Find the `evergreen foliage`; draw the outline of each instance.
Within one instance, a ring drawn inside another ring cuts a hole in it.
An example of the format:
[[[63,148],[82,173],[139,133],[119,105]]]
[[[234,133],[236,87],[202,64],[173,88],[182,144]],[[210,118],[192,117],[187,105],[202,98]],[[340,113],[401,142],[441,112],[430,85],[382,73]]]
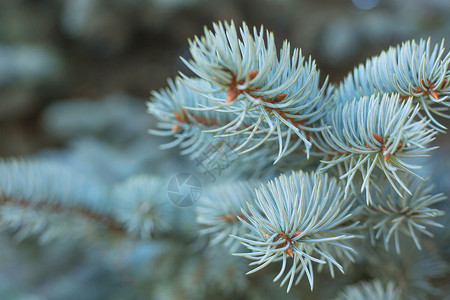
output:
[[[190,41],[192,60],[184,62],[203,80],[189,78],[183,74],[184,84],[190,87],[198,93],[207,97],[213,107],[202,108],[201,103],[197,109],[209,110],[213,109],[234,114],[220,129],[212,130],[224,137],[228,136],[243,135],[241,143],[233,150],[246,153],[261,146],[267,141],[273,140],[278,143],[278,153],[275,162],[288,153],[298,148],[301,144],[308,155],[312,145],[308,138],[311,132],[323,130],[319,123],[331,101],[330,92],[327,88],[327,79],[321,87],[319,81],[319,72],[311,58],[306,60],[299,49],[290,50],[290,44],[285,40],[278,56],[272,32],[267,32],[264,40],[264,29],[253,30],[253,35],[245,23],[239,30],[241,36],[233,23],[219,23],[213,25],[214,32],[205,29],[205,36]],[[205,86],[202,80],[209,82],[212,86]]]
[[[363,299],[372,300],[395,300],[400,298],[400,292],[393,282],[389,282],[385,287],[380,281],[374,281],[370,282],[364,282],[350,286],[346,287],[345,290],[340,293],[336,299],[337,300],[359,300]]]
[[[320,148],[332,158],[321,160],[326,166],[320,169],[321,171],[338,164],[340,178],[347,181],[346,188],[347,192],[356,174],[360,172],[362,176],[361,192],[366,191],[367,203],[371,202],[370,187],[374,185],[371,180],[374,176],[374,168],[377,167],[388,180],[396,191],[401,195],[398,185],[409,193],[411,193],[397,173],[412,173],[411,169],[420,168],[407,162],[414,158],[421,157],[433,148],[425,148],[433,139],[435,132],[431,129],[427,129],[427,121],[423,119],[419,121],[413,121],[419,110],[418,106],[412,108],[411,99],[405,102],[400,102],[398,96],[384,95],[382,98],[378,96],[365,97],[349,102],[344,105],[338,105],[329,117],[330,129],[323,133],[323,139]]]
[[[238,218],[251,230],[245,237],[236,237],[251,251],[241,255],[256,262],[250,264],[258,266],[248,273],[256,272],[271,263],[281,260],[282,264],[281,270],[274,280],[280,279],[284,274],[287,264],[291,263],[288,257],[292,258],[292,264],[281,283],[283,285],[288,282],[287,291],[291,289],[295,278],[296,285],[306,273],[312,289],[314,280],[312,263],[329,264],[333,276],[332,265],[336,266],[343,273],[343,268],[329,252],[326,246],[330,245],[343,248],[347,253],[355,251],[341,242],[356,237],[346,231],[355,224],[343,225],[351,216],[351,203],[350,198],[345,198],[343,193],[335,179],[329,179],[327,175],[309,174],[299,172],[287,177],[283,175],[260,187],[256,192],[256,205],[249,205],[248,212],[243,211],[243,216]]]
[[[294,299],[299,298],[330,299],[329,294],[337,295],[336,299],[421,299],[440,292],[429,282],[447,274],[447,264],[438,254],[448,254],[447,243],[435,243],[434,229],[447,231],[439,219],[449,207],[443,193],[435,192],[418,171],[435,148],[430,142],[447,128],[432,116],[449,117],[443,113],[450,105],[450,54],[445,52],[443,44],[432,46],[431,41],[409,42],[393,47],[354,69],[341,83],[335,86],[321,79],[315,63],[285,41],[278,53],[272,32],[220,22],[189,42],[191,59],[182,59],[197,77],[184,75],[168,81],[168,88],[153,92],[146,110],[160,122],[148,131],[163,138],[162,155],[170,155],[170,148],[177,147],[210,177],[195,208],[180,208],[171,204],[167,196],[169,178],[161,176],[163,168],[156,163],[168,158],[155,156],[154,145],[141,135],[140,128],[113,126],[119,138],[109,137],[106,142],[97,140],[99,133],[114,123],[105,115],[95,120],[60,117],[72,104],[59,104],[46,111],[44,124],[67,126],[60,134],[75,139],[68,150],[47,152],[30,159],[8,158],[0,161],[0,229],[12,231],[20,240],[35,236],[43,243],[62,238],[103,240],[113,257],[124,252],[125,268],[140,286],[149,287],[155,299],[260,298]],[[101,105],[114,107],[119,119],[136,118],[143,125],[142,111],[124,110],[117,98],[111,97]],[[268,277],[286,287],[288,295],[266,283]],[[127,140],[127,147],[118,150],[117,144]],[[80,106],[89,111],[89,103],[82,102]],[[84,134],[92,135],[90,139],[79,139]]]
[[[403,99],[411,97],[420,104],[426,117],[430,119],[437,130],[443,131],[447,129],[435,119],[433,114],[447,118],[450,117],[441,111],[447,111],[450,106],[448,100],[450,93],[449,71],[450,54],[445,52],[443,40],[439,45],[432,45],[430,40],[420,40],[418,44],[413,40],[404,43],[396,47],[392,47],[372,59],[368,59],[365,65],[360,65],[353,70],[338,87],[336,95],[337,101],[346,101],[366,95],[366,96],[378,93],[397,93]]]
[[[432,196],[432,186],[425,186],[426,182],[418,182],[418,180],[411,180],[409,185],[412,187],[411,196],[404,191],[402,197],[393,192],[392,188],[384,186],[381,191],[377,192],[376,201],[372,206],[365,206],[365,223],[368,227],[372,241],[381,237],[385,238],[384,239],[385,248],[388,249],[390,239],[394,236],[396,252],[401,253],[400,249],[399,234],[405,234],[411,237],[419,250],[421,248],[416,231],[432,237],[433,235],[426,226],[442,227],[444,226],[431,219],[444,215],[443,211],[432,207],[437,203],[447,198],[441,193]]]
[[[253,198],[255,197],[254,188],[256,184],[252,184],[247,181],[235,182],[226,183],[228,184],[223,183],[219,186],[215,186],[208,190],[199,205],[197,212],[197,222],[204,228],[199,232],[203,234],[211,235],[211,245],[222,243],[227,247],[230,247],[230,251],[233,252],[239,247],[239,241],[230,236],[244,236],[248,231],[243,223],[239,221],[239,217],[244,217],[242,210],[248,202],[252,202]]]

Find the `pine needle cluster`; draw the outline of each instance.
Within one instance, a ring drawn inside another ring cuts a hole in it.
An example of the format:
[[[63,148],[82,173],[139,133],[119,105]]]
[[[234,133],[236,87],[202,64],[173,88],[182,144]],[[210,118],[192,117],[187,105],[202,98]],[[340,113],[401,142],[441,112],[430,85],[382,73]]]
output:
[[[418,171],[436,147],[431,142],[447,129],[436,117],[450,118],[445,112],[450,106],[450,54],[446,53],[442,43],[433,46],[430,40],[409,41],[383,52],[357,67],[338,84],[330,84],[327,78],[321,78],[314,60],[284,41],[279,51],[272,33],[262,28],[250,28],[244,23],[238,28],[234,23],[218,22],[200,36],[189,40],[190,58],[182,59],[195,75],[191,77],[184,74],[168,81],[168,87],[152,93],[146,110],[160,122],[149,133],[171,139],[160,147],[164,150],[177,147],[199,165],[225,168],[219,180],[207,186],[195,208],[182,210],[170,204],[165,193],[166,178],[130,171],[129,177],[102,182],[78,172],[69,166],[41,159],[6,159],[0,161],[0,229],[12,231],[20,240],[35,235],[44,243],[57,238],[105,236],[113,243],[120,241],[136,245],[143,240],[161,248],[153,267],[161,266],[160,278],[175,278],[177,290],[170,292],[192,298],[197,295],[212,297],[215,288],[228,298],[252,289],[267,288],[250,278],[267,273],[291,294],[305,282],[308,289],[321,284],[317,274],[326,268],[333,278],[352,271],[348,264],[358,264],[374,271],[355,275],[372,281],[336,288],[337,299],[412,299],[414,287],[420,297],[437,292],[426,279],[445,275],[448,266],[428,251],[435,230],[443,227],[437,218],[444,215],[445,195],[434,190]],[[103,161],[119,164],[118,155],[95,143],[89,143]],[[396,262],[379,268],[370,267],[387,257]],[[398,257],[408,252],[416,249],[416,262]],[[250,272],[241,264],[250,261]],[[133,154],[121,161],[133,161]],[[405,275],[403,270],[411,270],[413,274]],[[216,250],[223,245],[228,251]],[[142,162],[149,158],[141,155]]]
[[[230,150],[239,154],[236,164],[244,163],[250,152],[255,152],[277,165],[296,160],[309,160],[318,163],[309,165],[310,173],[295,172],[288,177],[283,174],[253,189],[241,183],[233,188],[228,184],[214,190],[200,210],[198,220],[205,228],[201,231],[216,243],[233,244],[232,250],[238,249],[226,236],[230,235],[249,250],[235,254],[253,260],[251,274],[273,263],[281,262],[281,268],[274,281],[281,280],[281,285],[287,284],[288,291],[305,275],[313,289],[313,266],[328,264],[344,272],[338,258],[348,257],[352,262],[356,247],[352,246],[352,240],[366,236],[373,240],[383,237],[386,249],[393,236],[396,250],[400,252],[400,234],[409,237],[420,250],[419,233],[432,237],[429,226],[441,226],[432,220],[444,213],[433,206],[445,198],[442,194],[431,195],[431,189],[416,172],[422,160],[436,147],[430,146],[438,133],[447,130],[433,116],[449,117],[443,113],[449,107],[450,83],[450,54],[446,53],[442,43],[433,47],[430,41],[409,41],[385,51],[356,68],[338,85],[329,84],[327,79],[320,85],[319,72],[311,58],[305,59],[300,50],[294,49],[285,40],[278,54],[272,33],[262,29],[249,29],[244,22],[238,29],[234,23],[219,22],[210,30],[205,28],[204,35],[189,41],[191,59],[182,59],[197,77],[181,76],[176,85],[170,83],[172,96],[164,96],[164,92],[155,93],[149,105],[150,113],[157,115],[154,108],[163,103],[172,102],[159,115],[172,116],[165,122],[172,122],[172,133],[176,138],[173,144],[186,143],[194,131],[209,145],[230,137],[234,138],[235,146]],[[372,299],[398,299],[399,292],[391,281],[387,286],[376,281],[347,289],[341,297],[359,298],[363,294]],[[180,109],[196,117],[179,119]]]

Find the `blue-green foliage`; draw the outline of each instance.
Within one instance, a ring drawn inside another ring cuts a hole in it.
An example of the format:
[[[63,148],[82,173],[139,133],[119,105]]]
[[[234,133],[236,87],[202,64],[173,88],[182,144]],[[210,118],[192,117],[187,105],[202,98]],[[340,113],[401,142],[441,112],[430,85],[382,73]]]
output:
[[[413,97],[416,103],[420,103],[424,113],[432,122],[435,128],[441,131],[447,129],[435,119],[433,114],[448,118],[449,115],[442,113],[450,107],[449,99],[450,93],[450,71],[449,67],[450,61],[450,54],[445,52],[443,40],[440,45],[432,45],[430,40],[420,40],[418,44],[413,40],[404,43],[396,47],[392,47],[377,56],[367,60],[365,65],[361,64],[350,73],[337,88],[337,92],[335,96],[338,101],[344,102],[378,93],[397,93],[403,97]]]
[[[334,300],[360,300],[364,299],[369,300],[400,300],[400,291],[393,282],[389,282],[385,285],[376,279],[375,281],[369,282],[363,282],[353,285],[346,287]]]
[[[128,298],[177,299],[273,299],[329,299],[340,291],[336,299],[422,299],[439,291],[431,284],[431,279],[446,276],[447,266],[436,253],[448,254],[447,243],[433,240],[433,236],[446,237],[448,232],[432,235],[442,227],[439,219],[448,208],[443,195],[425,183],[417,173],[429,151],[437,148],[429,145],[445,127],[434,119],[433,114],[442,115],[449,105],[450,87],[449,56],[440,44],[432,48],[431,41],[409,42],[384,52],[359,66],[336,87],[321,81],[313,59],[305,57],[285,41],[278,53],[272,33],[243,26],[237,29],[233,22],[217,24],[189,42],[192,59],[184,61],[197,77],[184,76],[168,81],[168,88],[153,92],[146,109],[158,122],[157,126],[145,113],[145,103],[123,96],[111,96],[97,102],[83,100],[55,104],[44,113],[44,128],[69,142],[66,149],[45,151],[27,159],[10,158],[0,161],[0,229],[12,232],[20,239],[36,236],[43,242],[60,239],[85,240],[105,252],[102,263],[118,274],[127,274],[135,292],[126,294]],[[180,208],[170,203],[167,192],[168,182],[175,172],[186,171],[209,176],[201,176],[202,196],[194,207]],[[173,159],[175,146],[192,160]],[[287,295],[274,285],[268,283],[268,279],[287,285]],[[342,288],[362,279],[372,281]],[[325,267],[331,274],[319,274]],[[393,240],[397,254],[389,245]]]
[[[409,42],[383,53],[357,68],[334,90],[325,83],[321,88],[314,82],[318,73],[308,60],[304,65],[299,51],[291,52],[286,41],[277,57],[272,34],[255,28],[253,32],[244,24],[238,30],[232,23],[219,23],[213,25],[213,31],[205,29],[204,36],[190,40],[191,60],[185,62],[199,78],[190,78],[184,75],[180,83],[191,89],[182,95],[187,98],[205,97],[199,105],[190,105],[184,108],[194,113],[211,112],[218,114],[217,120],[228,120],[218,128],[212,121],[202,130],[202,134],[215,133],[207,139],[212,143],[233,135],[239,146],[232,149],[242,154],[253,150],[265,157],[265,149],[274,149],[272,141],[278,141],[278,153],[275,164],[300,158],[298,145],[288,148],[294,132],[304,146],[307,156],[320,159],[319,172],[330,171],[347,182],[334,196],[332,188],[326,196],[321,195],[321,185],[303,174],[288,180],[282,176],[260,187],[241,213],[236,212],[236,206],[242,205],[241,195],[233,198],[228,186],[217,193],[219,204],[211,203],[200,209],[199,221],[206,227],[203,232],[215,233],[215,242],[223,240],[231,230],[239,232],[236,237],[251,251],[242,255],[254,261],[255,271],[281,260],[283,265],[275,280],[285,275],[282,285],[289,281],[288,290],[306,274],[312,287],[313,277],[312,262],[327,263],[343,269],[333,256],[345,257],[353,250],[346,239],[367,232],[376,237],[383,235],[386,247],[392,235],[400,252],[399,233],[406,233],[420,249],[418,231],[431,235],[425,226],[441,226],[431,219],[443,214],[431,206],[442,199],[442,195],[430,196],[430,188],[422,192],[410,175],[419,167],[416,162],[434,148],[428,145],[443,128],[431,115],[430,111],[441,115],[447,105],[449,75],[448,68],[449,56],[440,44],[431,50],[431,42]],[[342,239],[342,243],[329,246],[326,233],[320,232],[312,244],[302,244],[303,227],[314,226],[313,219],[318,223],[320,212],[314,210],[305,215],[295,209],[302,207],[304,193],[310,203],[319,203],[322,196],[329,201],[322,209],[339,207],[345,211],[351,196],[364,200],[359,205],[355,204],[352,216],[339,216],[336,224],[348,220],[337,240]],[[223,218],[226,214],[238,217],[251,230],[245,235],[241,228]],[[196,128],[198,124],[183,124],[186,132]],[[152,99],[151,105],[156,105],[165,99]],[[365,227],[349,226],[360,221]],[[379,221],[381,209],[386,215]],[[307,129],[303,124],[315,124]],[[286,269],[288,261],[292,266]],[[304,108],[311,109],[307,114]]]
[[[16,160],[9,159],[0,161],[0,227],[16,231],[16,237],[23,239],[31,235],[39,235],[41,242],[47,242],[57,237],[63,238],[70,232],[71,237],[84,235],[89,231],[92,224],[97,225],[114,226],[107,217],[111,212],[111,206],[107,205],[108,201],[108,195],[106,187],[100,183],[62,165],[46,161]]]
[[[421,249],[417,233],[419,232],[431,237],[434,235],[430,232],[430,227],[438,227],[442,228],[443,226],[432,219],[443,216],[444,212],[432,207],[437,203],[447,198],[442,193],[433,195],[432,192],[432,186],[426,186],[426,182],[420,182],[417,180],[409,180],[409,185],[411,188],[411,195],[404,192],[400,198],[391,187],[384,185],[374,198],[375,202],[371,206],[366,206],[364,214],[366,215],[365,225],[368,226],[372,241],[383,237],[385,248],[388,249],[391,238],[394,237],[396,251],[400,254],[400,246],[399,235],[404,234],[411,237],[418,249]]]
[[[340,178],[347,181],[346,188],[347,192],[356,174],[361,173],[362,183],[361,192],[365,191],[367,202],[371,202],[370,188],[375,185],[373,178],[377,175],[375,167],[388,179],[394,189],[401,195],[400,188],[410,193],[404,182],[400,178],[401,174],[409,173],[420,167],[410,164],[411,158],[421,157],[433,148],[425,148],[433,139],[436,132],[427,128],[427,121],[423,119],[419,121],[413,121],[419,110],[418,106],[412,106],[411,99],[405,102],[400,102],[398,96],[386,95],[382,96],[363,97],[358,100],[354,100],[343,105],[337,105],[336,109],[329,115],[325,123],[330,125],[330,129],[322,134],[322,140],[318,143],[323,152],[332,157],[321,160],[325,165],[321,171],[333,166],[338,166]]]
[[[347,253],[355,251],[341,242],[356,237],[347,230],[357,224],[343,224],[350,219],[352,212],[352,205],[351,198],[345,198],[341,188],[335,179],[329,179],[327,175],[308,174],[300,172],[287,177],[283,175],[260,187],[256,192],[256,200],[254,205],[248,204],[248,210],[243,212],[243,216],[238,218],[251,230],[246,237],[236,236],[250,251],[242,255],[254,261],[251,265],[257,266],[250,273],[257,271],[276,261],[282,261],[281,270],[274,280],[275,281],[281,278],[287,269],[286,274],[280,285],[283,285],[288,282],[287,291],[291,289],[293,283],[298,284],[301,278],[306,274],[312,289],[314,281],[313,270],[313,263],[333,265],[343,272],[343,268],[329,252],[327,246],[342,247]]]
[[[165,191],[161,188],[164,184],[163,179],[156,177],[152,177],[145,175],[137,175],[130,178],[124,182],[116,184],[112,191],[112,207],[114,210],[114,214],[118,221],[122,222],[129,233],[138,235],[142,238],[149,238],[158,231],[166,231],[170,229],[170,222],[172,213],[170,203],[164,201],[165,197]]]
[[[74,171],[64,166],[47,161],[16,160],[10,159],[0,161],[0,177],[2,198],[22,200],[37,205],[41,203],[75,205],[95,211],[103,211],[107,208],[106,204],[107,198],[106,188],[101,184]]]
[[[375,278],[378,278],[384,282],[394,281],[401,292],[403,299],[413,300],[428,299],[430,294],[436,297],[442,296],[442,291],[434,286],[437,280],[448,274],[449,268],[448,262],[444,260],[434,251],[432,246],[428,245],[424,251],[420,251],[413,247],[402,244],[400,255],[391,251],[385,251],[382,244],[374,247],[364,249],[367,251],[365,258],[368,262],[367,269],[370,275]]]
[[[218,166],[222,169],[226,169],[228,174],[255,174],[258,178],[262,172],[268,169],[274,153],[271,149],[262,149],[256,153],[251,153],[247,155],[239,155],[233,151],[242,141],[232,135],[223,139],[214,138],[218,134],[226,132],[224,128],[235,116],[230,112],[218,112],[212,107],[208,98],[195,92],[184,85],[182,79],[178,78],[174,81],[168,80],[169,87],[158,92],[154,91],[152,95],[152,101],[148,102],[148,112],[157,118],[161,122],[157,124],[160,130],[150,129],[151,134],[163,136],[175,136],[174,141],[161,145],[161,149],[166,149],[178,146],[183,150],[179,152],[183,155],[188,155],[194,160],[201,161],[203,165]],[[197,85],[212,88],[211,84],[205,81],[196,79]],[[203,110],[191,110],[192,107],[199,107]],[[216,93],[218,97],[225,94]]]
[[[205,227],[199,232],[211,236],[211,244],[214,245],[220,243],[230,248],[231,253],[236,251],[239,245],[239,241],[229,236],[243,236],[249,232],[246,226],[240,222],[239,218],[244,216],[242,210],[249,202],[253,203],[253,199],[255,195],[254,189],[257,184],[246,181],[233,181],[235,182],[223,183],[219,186],[211,187],[202,198],[198,206],[197,213],[197,221],[201,227]]]
[[[215,31],[205,30],[205,34],[202,38],[195,37],[190,43],[192,60],[185,62],[201,79],[211,84],[205,85],[201,80],[184,77],[184,84],[208,98],[216,110],[234,114],[222,128],[226,132],[220,136],[240,136],[242,141],[235,149],[243,153],[252,151],[271,141],[279,144],[275,163],[288,153],[297,149],[306,151],[308,156],[312,145],[308,138],[310,131],[319,131],[323,130],[318,121],[323,117],[329,107],[331,91],[327,86],[327,79],[322,86],[319,82],[319,72],[311,58],[306,60],[299,49],[294,49],[291,54],[290,44],[285,40],[278,56],[272,32],[267,32],[264,40],[264,29],[253,29],[253,35],[245,23],[238,31],[233,23],[219,23],[213,25]]]

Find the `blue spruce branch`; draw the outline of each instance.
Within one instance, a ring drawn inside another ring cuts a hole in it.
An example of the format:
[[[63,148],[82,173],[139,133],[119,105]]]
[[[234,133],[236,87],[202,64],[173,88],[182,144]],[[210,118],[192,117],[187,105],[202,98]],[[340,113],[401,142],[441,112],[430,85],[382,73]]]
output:
[[[378,280],[376,280],[369,282],[363,282],[348,286],[341,292],[338,295],[335,300],[385,300],[397,300],[401,299],[401,291],[393,282],[389,282],[385,284]]]
[[[45,161],[33,161],[8,159],[0,161],[0,226],[4,229],[16,230],[19,237],[24,239],[30,235],[38,235],[42,241],[49,241],[54,238],[62,236],[69,237],[74,228],[85,229],[90,225],[84,222],[96,224],[113,232],[123,233],[123,228],[112,216],[112,212],[107,204],[108,194],[106,187],[99,183],[61,165]],[[70,216],[74,223],[69,223],[63,216]],[[82,230],[78,230],[78,235],[82,234]]]
[[[410,42],[391,48],[356,68],[335,89],[326,78],[322,84],[314,61],[285,41],[279,52],[275,45],[273,34],[263,29],[249,29],[245,23],[239,29],[232,23],[219,23],[189,42],[192,59],[184,61],[197,77],[182,76],[168,82],[168,88],[153,92],[147,111],[159,120],[159,130],[151,129],[150,133],[174,138],[163,149],[179,146],[182,154],[210,165],[219,163],[230,153],[238,154],[223,183],[208,188],[196,211],[196,223],[192,212],[176,210],[167,201],[162,179],[148,175],[135,175],[131,168],[128,181],[114,182],[108,187],[67,167],[47,161],[0,160],[0,229],[15,230],[18,238],[38,235],[43,242],[73,234],[83,235],[95,225],[132,238],[127,241],[133,244],[136,236],[153,243],[156,237],[162,237],[156,266],[167,268],[151,280],[175,279],[177,291],[188,297],[209,295],[215,289],[228,296],[251,288],[251,278],[241,278],[247,269],[240,264],[241,257],[251,260],[248,275],[275,265],[280,268],[274,279],[289,291],[306,276],[312,291],[316,272],[328,267],[334,279],[336,269],[344,274],[344,263],[355,262],[355,253],[361,254],[359,260],[367,263],[369,275],[381,279],[346,287],[335,299],[420,299],[438,292],[430,283],[430,279],[443,276],[448,268],[420,239],[433,237],[429,228],[442,226],[433,220],[444,213],[433,206],[445,198],[442,194],[432,194],[431,187],[411,179],[419,167],[412,160],[427,156],[437,132],[446,130],[433,116],[450,117],[444,113],[449,108],[450,86],[450,54],[446,54],[442,44],[432,47],[430,41]],[[235,179],[250,174],[273,179],[263,184]],[[373,245],[364,245],[358,250],[356,241],[368,230]],[[116,156],[109,153],[104,158],[106,163],[117,164]],[[95,153],[105,154],[109,145],[95,146]],[[223,243],[237,258],[217,249]],[[397,253],[385,252],[393,240]],[[403,246],[410,237],[417,248]],[[277,171],[287,172],[290,168],[297,171],[275,177]],[[198,231],[204,235],[193,243],[191,239]],[[81,133],[69,123],[73,137]],[[107,128],[111,120],[106,117],[101,126]],[[317,168],[316,172],[305,172],[296,169]],[[57,109],[48,118],[60,116]],[[92,127],[89,119],[85,129]],[[277,169],[269,167],[277,162]],[[354,198],[364,199],[359,204]],[[330,176],[333,171],[339,179]]]
[[[403,100],[411,96],[416,103],[420,104],[425,116],[431,119],[434,128],[443,132],[446,128],[435,119],[433,114],[449,119],[450,115],[444,113],[450,106],[450,72],[449,68],[450,60],[450,53],[445,53],[444,40],[438,45],[432,45],[430,39],[426,40],[420,40],[418,44],[413,40],[391,48],[368,60],[354,69],[343,81],[338,87],[335,97],[340,102],[345,102],[378,93],[398,93]]]
[[[125,181],[117,184],[113,187],[111,196],[114,201],[114,209],[113,214],[115,219],[122,224],[129,234],[138,236],[144,239],[147,239],[160,232],[169,231],[171,224],[170,220],[173,212],[170,205],[166,199],[166,191],[160,188],[166,183],[160,178],[154,176],[142,175],[134,175]]]
[[[427,127],[428,121],[422,119],[415,122],[414,117],[419,112],[419,106],[412,106],[412,100],[400,101],[398,96],[385,94],[362,98],[338,105],[327,117],[325,122],[331,126],[320,135],[317,135],[317,145],[328,157],[322,160],[324,166],[319,170],[324,171],[334,166],[338,166],[340,179],[344,179],[347,183],[345,189],[347,194],[356,176],[360,172],[362,181],[361,192],[366,192],[367,203],[371,203],[370,187],[374,184],[375,168],[378,168],[397,193],[402,196],[401,188],[411,194],[400,176],[403,172],[413,174],[412,169],[421,168],[408,162],[412,158],[419,158],[436,147],[426,147],[434,138],[436,132]]]
[[[183,61],[199,77],[191,78],[183,74],[164,91],[154,92],[148,111],[161,120],[163,132],[150,131],[176,138],[168,146],[181,145],[184,154],[197,155],[209,147],[219,145],[225,140],[233,138],[230,149],[239,154],[241,167],[263,166],[272,157],[282,171],[319,165],[317,173],[294,172],[291,176],[282,175],[263,185],[253,193],[250,186],[242,182],[224,184],[211,190],[199,208],[197,220],[214,244],[225,243],[234,250],[237,246],[227,235],[232,236],[250,251],[235,254],[253,260],[251,274],[281,260],[281,269],[273,281],[281,280],[281,285],[287,284],[288,291],[306,274],[312,290],[314,278],[313,264],[318,264],[319,270],[328,265],[333,277],[335,267],[343,273],[342,261],[353,261],[354,248],[350,242],[364,231],[357,221],[362,221],[376,239],[383,236],[386,248],[393,235],[398,253],[400,249],[400,232],[411,236],[417,247],[421,248],[417,232],[432,236],[426,226],[440,226],[430,219],[443,214],[431,205],[444,199],[442,194],[430,195],[431,190],[409,179],[420,166],[412,163],[415,159],[424,157],[435,148],[429,146],[438,132],[445,129],[432,115],[447,116],[442,112],[448,109],[450,55],[445,53],[442,43],[431,49],[431,41],[409,42],[384,52],[356,68],[337,88],[328,85],[327,78],[323,85],[319,85],[319,72],[311,58],[305,59],[298,49],[291,51],[289,43],[285,41],[278,56],[272,34],[262,28],[250,30],[245,23],[238,29],[233,23],[219,22],[211,30],[205,29],[204,35],[189,41],[192,59]],[[397,298],[397,291],[390,284],[383,286],[376,282],[347,291],[353,296],[363,292],[374,297]],[[351,199],[364,193],[365,203],[355,204]],[[329,177],[326,172],[335,173],[345,184],[341,187],[337,180]]]
[[[199,233],[211,236],[210,244],[214,245],[222,243],[234,253],[240,244],[238,240],[234,239],[229,235],[238,236],[244,236],[248,231],[245,225],[238,218],[245,218],[242,208],[246,206],[246,203],[253,203],[255,195],[254,188],[256,184],[246,181],[235,181],[227,183],[223,183],[218,186],[211,187],[202,198],[197,209],[197,221],[202,228]]]
[[[429,237],[434,237],[427,227],[433,226],[442,228],[443,226],[432,219],[443,215],[445,212],[432,207],[437,203],[442,201],[446,198],[442,193],[433,195],[431,194],[433,186],[430,185],[426,186],[426,182],[418,182],[418,180],[407,179],[407,183],[411,190],[411,195],[404,191],[401,198],[389,185],[383,185],[382,189],[376,192],[372,205],[364,206],[364,210],[363,214],[364,224],[368,227],[372,242],[382,237],[384,241],[385,248],[388,249],[391,238],[394,237],[396,251],[400,254],[400,245],[399,234],[410,236],[420,251],[422,248],[419,242],[419,237],[416,232],[419,232]]]
[[[336,179],[330,178],[325,174],[294,172],[288,177],[283,175],[261,186],[256,192],[255,205],[248,204],[248,211],[242,210],[245,217],[239,218],[249,229],[250,233],[243,236],[235,236],[250,252],[237,254],[254,261],[250,264],[256,266],[249,274],[260,270],[273,262],[282,261],[281,269],[274,281],[278,280],[284,276],[280,285],[288,283],[287,292],[291,289],[293,283],[298,284],[303,276],[306,274],[312,290],[314,281],[313,268],[313,263],[322,264],[331,264],[344,273],[343,268],[329,252],[327,246],[341,247],[344,252],[352,253],[354,250],[342,242],[355,237],[349,230],[356,224],[345,224],[350,218],[352,214],[352,200],[348,197],[344,199],[344,193]]]
[[[164,149],[180,146],[182,155],[189,155],[191,159],[196,160],[206,165],[215,165],[221,161],[229,167],[236,159],[239,163],[233,165],[229,173],[241,174],[246,173],[260,174],[270,166],[270,162],[274,154],[273,150],[268,148],[245,155],[238,155],[233,151],[242,141],[239,137],[216,138],[217,132],[224,132],[220,128],[235,118],[233,113],[213,110],[191,110],[187,108],[196,106],[203,107],[210,105],[209,99],[187,87],[181,79],[177,78],[175,81],[169,80],[169,87],[158,92],[154,91],[152,95],[152,100],[148,104],[148,112],[159,120],[159,130],[153,129],[148,130],[152,134],[163,136],[173,136],[175,140],[160,146]],[[207,86],[212,86],[208,82],[197,79],[198,83]]]
[[[281,159],[290,148],[297,148],[302,144],[308,156],[312,145],[309,139],[310,132],[324,130],[319,125],[319,121],[325,114],[330,102],[332,89],[327,87],[327,79],[321,87],[319,81],[319,72],[311,58],[305,60],[299,49],[290,50],[290,44],[285,41],[278,57],[272,32],[267,32],[264,40],[264,29],[253,29],[253,35],[245,23],[237,30],[233,22],[213,24],[214,32],[206,29],[203,36],[190,41],[191,60],[185,62],[199,77],[211,84],[207,86],[183,75],[185,84],[210,100],[212,107],[199,107],[191,109],[225,111],[235,115],[228,124],[213,132],[226,131],[220,137],[243,135],[242,142],[235,150],[245,153],[255,150],[268,140],[275,140],[278,144],[278,153],[275,162]]]

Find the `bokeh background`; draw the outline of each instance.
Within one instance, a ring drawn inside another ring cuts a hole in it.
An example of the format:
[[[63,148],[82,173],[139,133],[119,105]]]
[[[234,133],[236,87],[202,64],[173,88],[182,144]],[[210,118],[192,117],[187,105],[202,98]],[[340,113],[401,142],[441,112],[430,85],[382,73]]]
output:
[[[220,20],[233,20],[238,24],[243,21],[256,26],[263,25],[274,33],[280,46],[283,39],[289,40],[293,46],[302,48],[304,55],[311,55],[317,62],[323,76],[329,75],[331,82],[337,82],[358,63],[388,47],[409,39],[429,38],[437,42],[450,34],[450,2],[446,0],[264,0],[55,0],[0,0],[0,156],[27,155],[46,147],[58,145],[61,141],[50,135],[42,125],[42,114],[46,107],[57,101],[68,99],[89,99],[95,101],[114,93],[124,93],[145,102],[149,97],[149,90],[165,87],[167,77],[174,77],[179,70],[186,71],[178,56],[188,57],[187,39],[202,33],[204,25],[211,27],[212,22]]]
[[[149,136],[146,131],[156,123],[145,111],[151,90],[165,87],[167,78],[176,76],[179,71],[190,73],[178,57],[189,57],[187,38],[202,34],[204,27],[221,20],[234,20],[237,25],[242,22],[273,31],[279,46],[285,39],[315,59],[323,77],[328,75],[331,82],[339,82],[353,67],[392,45],[411,39],[430,38],[434,43],[446,38],[446,49],[450,49],[450,1],[442,0],[161,0],[0,0],[0,157],[56,157],[107,182],[114,182],[140,172],[162,175],[172,163],[179,168],[176,150],[163,152],[157,149],[162,139]],[[38,248],[35,239],[12,243],[10,233],[0,236],[0,299],[141,299],[128,285],[127,269],[99,262],[102,258],[85,254],[83,247],[75,243],[63,243],[56,247]],[[438,189],[449,192],[448,152],[450,148],[449,135],[440,134],[435,142],[440,148],[432,153],[436,158],[435,170],[439,170]],[[139,254],[152,252],[145,247],[124,257],[128,265],[139,264]],[[121,245],[118,250],[128,254],[126,245]],[[162,295],[154,299],[173,299]]]

